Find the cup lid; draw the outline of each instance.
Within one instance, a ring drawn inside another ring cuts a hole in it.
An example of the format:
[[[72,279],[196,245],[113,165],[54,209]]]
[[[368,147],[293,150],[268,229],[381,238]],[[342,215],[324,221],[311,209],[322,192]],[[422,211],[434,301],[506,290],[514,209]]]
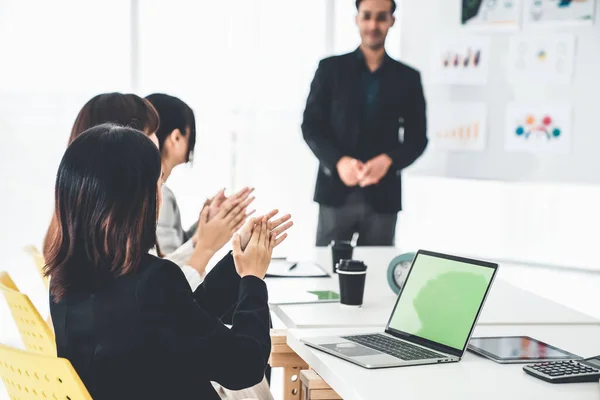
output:
[[[365,265],[363,261],[355,260],[341,259],[337,267],[338,272],[339,270],[351,272],[362,272],[367,270],[367,266]]]

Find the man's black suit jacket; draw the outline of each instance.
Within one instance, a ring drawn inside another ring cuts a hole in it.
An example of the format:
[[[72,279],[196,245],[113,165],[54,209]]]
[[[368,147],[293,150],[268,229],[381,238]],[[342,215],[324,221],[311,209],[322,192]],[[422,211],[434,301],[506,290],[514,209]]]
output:
[[[371,157],[384,153],[391,157],[393,164],[379,183],[363,189],[367,200],[375,211],[382,213],[394,213],[401,210],[401,171],[415,161],[424,151],[428,142],[426,131],[426,105],[419,72],[391,58],[386,54],[380,72],[380,81],[375,125],[365,127],[362,120],[362,106],[361,73],[366,68],[364,60],[357,56],[358,49],[354,52],[321,60],[312,83],[303,117],[302,130],[304,139],[320,162],[314,196],[314,200],[322,205],[341,206],[349,193],[356,189],[347,187],[341,180],[337,172],[336,164],[344,155],[360,159],[361,149],[357,148],[359,135],[366,134],[378,139],[369,147],[375,150]],[[404,132],[400,135],[401,127]]]

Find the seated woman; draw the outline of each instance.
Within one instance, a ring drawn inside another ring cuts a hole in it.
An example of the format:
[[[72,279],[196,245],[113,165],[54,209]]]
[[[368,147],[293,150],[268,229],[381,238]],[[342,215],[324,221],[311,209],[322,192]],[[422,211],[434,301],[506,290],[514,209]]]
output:
[[[160,125],[160,119],[156,110],[150,102],[134,94],[124,94],[115,92],[97,95],[88,101],[80,111],[73,126],[69,140],[70,145],[80,134],[89,128],[100,124],[109,122],[134,128],[143,131],[158,147],[158,140],[156,133]],[[195,289],[200,282],[206,266],[205,256],[195,249],[190,240],[190,245],[183,249],[172,254],[164,254],[165,258],[170,259],[181,267],[191,286]],[[237,206],[248,199],[248,190],[239,193],[231,198],[227,203],[215,201],[210,208],[210,217],[214,216],[221,206],[228,207]],[[48,248],[57,230],[56,220],[53,216],[44,241],[44,255],[47,259]],[[239,208],[234,210],[240,222],[244,222],[246,210]],[[196,243],[197,233],[192,241]]]
[[[174,167],[189,162],[193,155],[196,141],[195,116],[192,109],[182,101],[174,97],[161,94],[153,94],[145,98],[156,110],[162,123],[156,132],[161,158],[164,180],[166,184]],[[159,216],[157,231],[157,240],[162,251],[171,253],[193,238],[195,230],[195,224],[186,231],[182,226],[180,212],[175,196],[167,186],[163,184],[162,191],[163,199]],[[212,200],[216,202],[222,200],[220,192],[218,197]]]
[[[165,184],[175,167],[190,162],[193,156],[196,140],[196,124],[194,112],[186,103],[176,97],[160,93],[155,93],[145,97],[156,109],[161,122],[156,134],[159,145],[164,180]],[[198,239],[194,233],[196,224],[186,231],[182,227],[180,212],[175,195],[166,185],[162,185],[162,200],[157,227],[157,241],[161,250],[166,252],[173,261],[181,265],[181,261],[189,258]],[[211,201],[211,206],[209,210],[209,219],[216,210],[239,197],[246,199],[241,205],[245,208],[255,199],[249,196],[252,190],[245,188],[228,199],[222,189]],[[237,393],[217,388],[222,398],[231,399],[249,397],[254,397],[269,390],[265,382],[244,393]],[[292,224],[290,215],[285,215],[274,221],[270,220],[276,215],[275,211],[266,215],[269,222],[269,230],[276,230],[280,233],[288,229]],[[200,283],[204,275],[204,270],[198,270],[197,275],[183,269],[193,290]],[[270,380],[270,367],[267,367],[266,376]],[[246,217],[253,213],[249,212]]]
[[[156,93],[145,97],[156,109],[161,122],[156,134],[159,146],[164,177],[166,183],[174,168],[190,161],[193,155],[196,141],[196,124],[194,112],[187,104],[178,98],[166,94]],[[189,258],[197,239],[194,234],[196,224],[185,231],[182,226],[180,212],[175,195],[167,186],[163,185],[162,192],[163,200],[159,216],[157,232],[157,239],[160,249],[166,253],[177,263]],[[249,196],[253,190],[245,188],[228,199],[221,190],[212,200],[208,218],[220,207],[230,201],[235,201],[237,197],[243,199],[242,208],[248,207],[254,198]],[[283,226],[292,216],[286,215],[276,221],[271,222],[271,229]],[[199,271],[198,279],[194,279],[193,275],[186,273],[193,289],[201,281],[204,271]],[[268,215],[269,219],[275,215]],[[253,213],[248,212],[246,217]]]
[[[210,381],[235,390],[255,385],[262,380],[270,352],[269,315],[266,286],[263,280],[271,258],[272,251],[286,236],[269,232],[266,218],[249,222],[242,232],[234,237],[232,251],[206,277],[204,281],[195,291],[191,290],[180,268],[171,262],[147,253],[156,243],[156,223],[161,200],[161,165],[159,151],[141,131],[109,124],[104,124],[85,131],[67,148],[58,170],[55,193],[58,228],[49,247],[46,272],[51,278],[50,308],[56,334],[58,355],[69,359],[95,400],[142,399],[219,399]],[[208,256],[228,238],[235,218],[224,211],[209,221],[206,206],[199,220],[199,245]],[[232,329],[225,327],[218,318],[232,309]]]
[[[193,156],[196,140],[195,116],[193,110],[185,103],[177,98],[163,94],[153,94],[146,97],[158,113],[161,123],[156,132],[161,158],[164,180],[166,184],[174,167],[189,162]],[[162,190],[163,200],[159,216],[157,231],[157,240],[159,247],[165,254],[169,254],[175,262],[181,264],[183,260],[189,259],[197,240],[195,224],[185,231],[182,226],[180,211],[174,193],[164,184]],[[222,191],[210,201],[209,219],[227,199]],[[249,196],[252,190],[244,188],[229,200],[233,200],[237,197],[244,198],[242,206],[244,210],[255,198]],[[193,289],[199,284],[205,271],[199,271],[196,278],[191,274],[186,273]],[[240,223],[239,227],[244,224]]]

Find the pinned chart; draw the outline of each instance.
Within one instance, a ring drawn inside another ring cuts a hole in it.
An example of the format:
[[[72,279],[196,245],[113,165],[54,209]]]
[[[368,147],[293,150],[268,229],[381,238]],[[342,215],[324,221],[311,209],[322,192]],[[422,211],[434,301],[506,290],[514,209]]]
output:
[[[454,84],[485,85],[488,80],[490,53],[490,41],[488,37],[470,36],[463,37],[454,37],[439,39],[432,48],[431,59],[431,73],[433,82],[439,84]]]
[[[571,108],[569,104],[559,105],[529,105],[517,103],[512,103],[507,107],[506,118],[505,147],[506,151],[517,151],[535,153],[546,153],[569,154],[571,145]]]
[[[471,28],[481,28],[497,30],[514,30],[518,29],[520,16],[521,6],[520,0],[482,0],[478,1],[470,0],[462,0],[461,21],[463,26]]]
[[[543,25],[547,26],[584,25],[592,25],[594,21],[595,0],[525,0],[523,20],[524,26],[532,26]]]
[[[463,125],[459,125],[455,127],[449,128],[445,130],[441,130],[436,132],[436,138],[444,140],[452,140],[461,142],[465,144],[469,142],[478,140],[480,133],[481,128],[479,122],[474,122],[471,124]]]
[[[509,82],[514,84],[529,83],[542,83],[571,84],[573,77],[575,58],[575,48],[576,38],[574,34],[546,34],[544,35],[523,35],[515,36],[510,39],[508,70]]]
[[[436,146],[444,150],[457,151],[482,151],[485,147],[485,135],[487,115],[486,105],[483,103],[442,103],[444,104],[433,105],[430,115],[431,132],[434,132],[434,139]]]

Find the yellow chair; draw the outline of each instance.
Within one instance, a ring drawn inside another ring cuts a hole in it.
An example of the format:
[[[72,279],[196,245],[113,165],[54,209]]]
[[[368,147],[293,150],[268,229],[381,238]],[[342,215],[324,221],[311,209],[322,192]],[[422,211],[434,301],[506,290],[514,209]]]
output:
[[[32,245],[24,248],[26,253],[30,255],[33,259],[43,281],[46,288],[49,288],[49,281],[48,277],[44,276],[44,268],[46,264],[43,254],[34,246]]]
[[[3,271],[0,271],[0,285],[2,285],[6,287],[15,291],[19,291],[18,287],[16,285],[8,273]]]
[[[0,283],[0,291],[3,292],[14,320],[17,326],[23,342],[28,350],[37,353],[50,356],[56,356],[56,347],[54,334],[47,323],[43,319],[27,295],[19,292],[14,285],[12,289],[5,282],[6,277],[10,278],[6,272],[2,273],[3,279]]]
[[[12,348],[4,345],[0,345],[0,376],[5,384],[9,397],[14,400],[66,399],[75,400],[92,400],[89,393],[71,364],[67,359],[36,354]]]

